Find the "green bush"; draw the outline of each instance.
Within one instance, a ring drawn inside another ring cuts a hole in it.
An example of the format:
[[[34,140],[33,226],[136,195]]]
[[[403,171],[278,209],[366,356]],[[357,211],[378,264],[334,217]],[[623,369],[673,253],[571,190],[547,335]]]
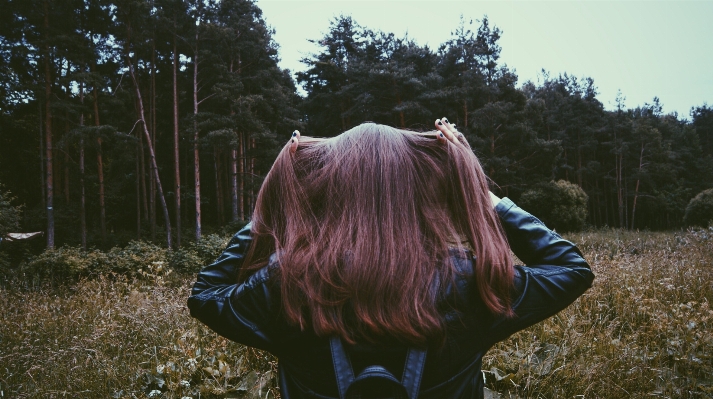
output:
[[[23,205],[16,206],[12,205],[12,201],[16,199],[9,191],[5,191],[4,185],[0,184],[0,237],[19,228]]]
[[[189,247],[197,253],[203,265],[211,264],[222,252],[226,247],[229,241],[230,237],[227,237],[216,234],[210,234],[202,237],[201,241],[191,243]]]
[[[536,216],[549,227],[561,232],[583,230],[586,221],[588,196],[579,186],[563,180],[555,182],[541,183],[523,193],[518,202],[521,207]]]
[[[47,250],[25,262],[17,271],[24,274],[28,277],[42,281],[51,280],[55,282],[74,281],[80,277],[112,273],[164,282],[171,270],[182,274],[195,273],[215,260],[227,244],[229,238],[212,234],[195,243],[190,243],[186,247],[171,251],[149,242],[133,240],[124,247],[115,247],[106,252],[96,249],[84,251],[78,246],[65,246],[55,249]],[[5,261],[0,257],[0,263]]]
[[[709,223],[713,223],[713,188],[702,191],[696,195],[689,203],[686,208],[684,218],[684,224],[691,226],[697,226],[708,227]]]
[[[106,271],[110,268],[110,257],[105,253],[98,250],[84,251],[78,246],[64,246],[56,249],[49,249],[34,257],[20,267],[20,271],[29,276],[42,280],[50,279],[56,281],[73,280],[81,276],[86,276],[92,274],[97,274]]]

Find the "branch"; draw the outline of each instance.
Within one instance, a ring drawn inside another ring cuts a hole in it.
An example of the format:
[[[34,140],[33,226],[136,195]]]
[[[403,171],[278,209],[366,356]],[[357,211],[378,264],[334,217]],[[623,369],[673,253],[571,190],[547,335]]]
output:
[[[111,95],[114,96],[119,88],[121,84],[126,73],[123,73],[121,77],[119,82],[118,83],[116,88],[112,93]]]
[[[206,100],[212,97],[218,93],[213,93],[204,98],[199,101],[198,102],[197,104],[199,105]]]
[[[130,131],[127,135],[131,136],[131,134],[135,128],[136,126],[139,122],[143,122],[143,119],[138,119]]]

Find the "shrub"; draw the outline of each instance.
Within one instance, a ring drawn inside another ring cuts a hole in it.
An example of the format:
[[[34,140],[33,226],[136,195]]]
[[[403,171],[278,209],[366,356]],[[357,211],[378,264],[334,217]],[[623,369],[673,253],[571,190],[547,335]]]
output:
[[[696,195],[689,203],[686,208],[684,218],[684,224],[691,226],[698,226],[707,227],[709,223],[713,223],[713,188],[702,191]]]
[[[200,259],[202,265],[201,267],[211,263],[219,256],[226,247],[229,241],[230,237],[227,237],[216,234],[210,234],[202,237],[202,239],[196,242],[190,244],[189,248],[195,251]]]
[[[91,274],[97,274],[106,271],[110,268],[110,259],[106,253],[96,250],[85,252],[78,246],[64,246],[56,249],[49,249],[32,258],[21,267],[21,271],[28,275],[42,280],[51,279],[56,281],[73,280],[81,276],[85,276]]]
[[[190,243],[186,247],[171,251],[149,242],[133,240],[124,247],[114,247],[105,252],[97,249],[84,251],[78,246],[65,246],[55,249],[49,249],[30,259],[21,266],[19,272],[39,281],[51,280],[55,282],[72,282],[83,276],[94,276],[106,273],[112,273],[164,282],[172,270],[181,273],[193,274],[214,261],[227,244],[229,238],[212,234],[195,243]],[[0,277],[4,276],[2,271],[8,268],[0,268]],[[0,267],[5,259],[0,257]]]
[[[4,236],[7,233],[19,228],[19,224],[23,206],[13,206],[11,201],[16,200],[9,191],[5,191],[4,185],[0,184],[0,237]]]
[[[577,231],[583,229],[586,220],[588,196],[579,186],[560,179],[556,182],[540,183],[533,188],[524,192],[518,201],[520,206],[537,217],[549,227],[561,232],[570,231]]]

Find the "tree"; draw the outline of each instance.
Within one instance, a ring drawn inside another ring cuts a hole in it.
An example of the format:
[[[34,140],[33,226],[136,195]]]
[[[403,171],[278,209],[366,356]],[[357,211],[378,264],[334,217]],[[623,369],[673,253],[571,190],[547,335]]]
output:
[[[563,232],[580,230],[584,227],[587,216],[587,206],[588,196],[578,185],[561,180],[555,182],[541,183],[523,193],[519,201],[521,206],[543,221],[546,225]]]
[[[711,189],[705,190],[696,195],[689,203],[685,210],[684,222],[688,225],[693,225],[706,227],[713,223],[713,188]]]

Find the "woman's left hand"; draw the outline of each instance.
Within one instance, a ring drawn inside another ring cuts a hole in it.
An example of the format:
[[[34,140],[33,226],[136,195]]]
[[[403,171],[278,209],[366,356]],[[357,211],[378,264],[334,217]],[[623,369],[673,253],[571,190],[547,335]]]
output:
[[[456,130],[455,124],[451,124],[446,117],[435,120],[435,126],[444,136],[447,139],[454,143],[458,143],[458,136],[462,134]]]

